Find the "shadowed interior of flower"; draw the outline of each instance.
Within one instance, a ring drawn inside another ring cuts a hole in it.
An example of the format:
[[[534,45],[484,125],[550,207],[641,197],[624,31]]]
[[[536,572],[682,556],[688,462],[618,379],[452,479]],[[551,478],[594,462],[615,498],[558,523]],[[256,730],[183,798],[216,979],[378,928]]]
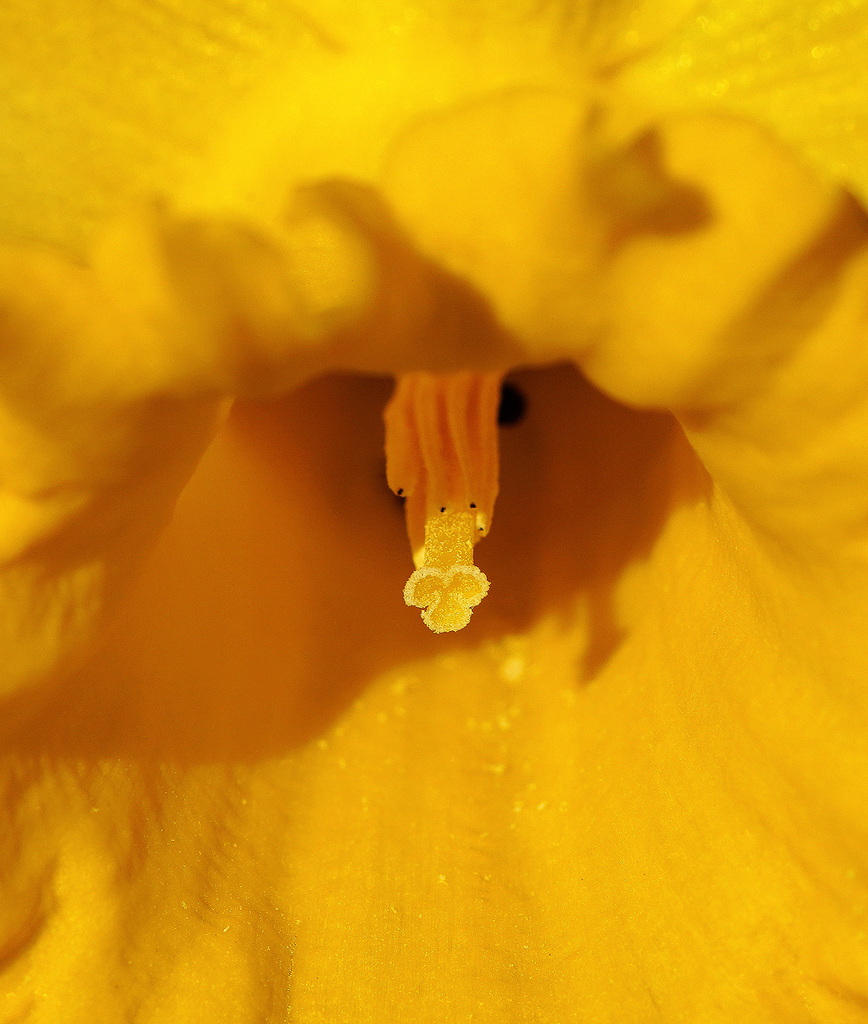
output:
[[[372,679],[400,664],[464,652],[545,621],[582,621],[578,679],[587,683],[617,651],[625,630],[616,597],[618,575],[627,565],[646,557],[672,508],[699,502],[707,485],[670,416],[627,410],[603,397],[567,365],[511,375],[527,397],[527,416],[515,427],[500,428],[501,494],[496,526],[482,547],[487,572],[498,584],[474,614],[473,629],[437,636],[419,627],[400,602],[408,556],[403,510],[384,481],[382,412],[390,396],[388,379],[345,375],[321,377],[284,399],[238,404],[185,489],[143,572],[122,604],[100,653],[63,688],[72,703],[86,710],[93,727],[82,731],[64,714],[49,731],[52,744],[95,758],[102,746],[150,750],[175,762],[273,756],[312,740],[341,716]],[[196,730],[186,728],[191,707],[198,708]],[[324,621],[342,623],[338,632],[322,628]],[[126,679],[123,693],[116,692],[116,678]]]

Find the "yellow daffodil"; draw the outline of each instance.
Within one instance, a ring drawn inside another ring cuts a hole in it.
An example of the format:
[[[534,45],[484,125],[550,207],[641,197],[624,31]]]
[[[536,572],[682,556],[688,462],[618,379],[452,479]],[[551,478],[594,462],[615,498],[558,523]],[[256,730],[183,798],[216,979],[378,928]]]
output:
[[[862,0],[519,2],[132,0],[72,4],[9,0],[0,8],[0,679],[2,738],[0,861],[0,1020],[33,1024],[262,1024],[668,1022],[861,1022],[868,1004],[868,475],[868,4]],[[502,381],[524,408],[513,424],[495,425]]]

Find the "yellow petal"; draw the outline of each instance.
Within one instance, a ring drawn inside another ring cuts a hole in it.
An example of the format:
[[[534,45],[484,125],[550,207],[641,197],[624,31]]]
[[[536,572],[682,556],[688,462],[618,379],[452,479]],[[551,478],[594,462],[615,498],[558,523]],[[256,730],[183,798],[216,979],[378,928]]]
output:
[[[595,67],[605,72],[664,43],[689,17],[697,8],[701,9],[703,0],[667,0],[666,4],[648,0],[599,0],[583,8],[580,4],[571,5],[572,18],[580,24],[582,31],[576,33],[588,51],[588,56]]]
[[[0,61],[5,118],[0,138],[0,183],[5,199],[0,216],[1,237],[55,242],[79,252],[86,251],[100,223],[143,194],[182,196],[191,206],[278,213],[297,184],[331,176],[376,181],[384,151],[407,124],[420,115],[489,91],[512,88],[517,82],[573,81],[576,41],[565,32],[561,9],[542,10],[529,0],[473,8],[454,0],[432,6],[422,2],[290,4],[249,0],[218,5],[207,0],[178,0],[160,5],[146,0],[110,0],[87,10],[59,10],[52,0],[13,0],[0,10]]]
[[[663,45],[625,69],[619,81],[633,104],[659,118],[664,111],[706,111],[741,116],[763,126],[830,178],[846,184],[866,203],[868,199],[868,83],[863,57],[868,41],[868,9],[862,1],[829,3],[816,0],[777,0],[759,5],[746,0],[711,0],[702,4]]]

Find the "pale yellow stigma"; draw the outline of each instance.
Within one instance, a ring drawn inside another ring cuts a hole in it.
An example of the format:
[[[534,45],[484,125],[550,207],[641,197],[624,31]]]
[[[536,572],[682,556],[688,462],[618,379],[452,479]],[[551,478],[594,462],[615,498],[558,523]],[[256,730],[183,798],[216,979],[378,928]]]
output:
[[[416,569],[403,589],[406,605],[421,608],[424,623],[435,632],[456,631],[466,626],[475,607],[489,591],[489,581],[473,563],[473,545],[488,533],[498,488],[498,454],[497,417],[501,379],[500,375],[463,373],[446,375],[412,374],[401,377],[385,412],[387,478],[392,491],[406,499],[405,510],[407,528]]]

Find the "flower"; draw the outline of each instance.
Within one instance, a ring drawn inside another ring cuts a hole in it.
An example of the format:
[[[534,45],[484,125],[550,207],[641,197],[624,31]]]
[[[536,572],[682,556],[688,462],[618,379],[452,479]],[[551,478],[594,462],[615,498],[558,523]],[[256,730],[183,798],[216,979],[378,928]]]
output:
[[[38,1022],[336,1020],[855,1020],[868,994],[866,819],[866,251],[865,3],[494,4],[384,2],[345,9],[199,0],[99,5],[87,17],[20,0],[1,12],[8,127],[0,143],[5,197],[0,282],[1,662],[5,695],[0,924],[6,1018]],[[478,553],[492,590],[462,633],[432,636],[400,600],[409,558],[400,508],[385,485],[382,416],[395,374],[505,373],[527,395],[527,417],[501,432],[502,481],[494,527]]]

